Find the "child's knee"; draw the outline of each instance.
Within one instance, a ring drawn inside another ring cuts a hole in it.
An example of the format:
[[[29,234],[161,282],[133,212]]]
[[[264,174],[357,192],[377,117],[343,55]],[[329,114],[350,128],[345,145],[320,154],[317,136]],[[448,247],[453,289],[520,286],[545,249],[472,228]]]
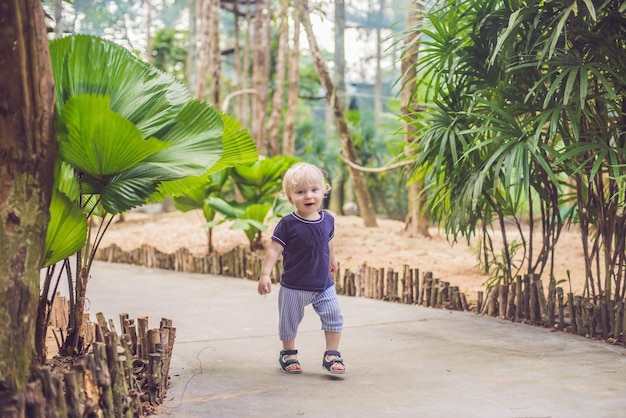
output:
[[[337,314],[321,317],[322,323],[322,329],[325,331],[340,332],[343,326],[343,317],[340,313]]]

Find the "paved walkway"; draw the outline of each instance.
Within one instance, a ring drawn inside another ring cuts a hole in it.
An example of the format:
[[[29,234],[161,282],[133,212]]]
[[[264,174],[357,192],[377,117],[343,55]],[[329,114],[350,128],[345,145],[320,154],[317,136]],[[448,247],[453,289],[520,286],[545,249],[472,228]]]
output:
[[[626,417],[626,349],[572,335],[471,314],[389,303],[360,298],[340,297],[345,319],[341,350],[349,372],[341,377],[329,376],[322,371],[323,336],[315,313],[308,309],[297,342],[304,374],[287,376],[279,370],[277,361],[280,345],[277,335],[277,291],[263,298],[257,294],[255,282],[223,277],[182,273],[131,266],[96,262],[88,287],[89,310],[94,320],[96,312],[102,312],[118,326],[119,313],[128,313],[130,317],[149,316],[149,327],[157,327],[162,316],[172,319],[177,332],[170,372],[171,378],[166,400],[159,415],[166,417],[422,417],[512,418],[531,417]]]

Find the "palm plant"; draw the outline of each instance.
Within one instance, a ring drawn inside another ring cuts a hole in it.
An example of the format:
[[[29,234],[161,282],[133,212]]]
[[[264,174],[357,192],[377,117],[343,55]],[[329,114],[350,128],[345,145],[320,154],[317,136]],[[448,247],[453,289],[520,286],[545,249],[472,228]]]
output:
[[[580,225],[586,265],[587,291],[597,304],[601,299],[608,303],[622,300],[625,294],[624,268],[626,264],[624,236],[626,232],[626,216],[623,209],[626,198],[626,189],[619,179],[626,158],[624,136],[626,124],[626,79],[623,68],[626,61],[626,26],[624,18],[626,9],[622,1],[613,0],[599,3],[581,1],[569,2],[561,1],[544,4],[522,3],[515,9],[507,10],[508,19],[500,37],[497,51],[516,49],[527,59],[515,62],[511,69],[512,73],[525,74],[531,69],[536,75],[526,92],[525,100],[532,106],[538,116],[536,123],[537,130],[543,129],[543,143],[550,147],[553,162],[573,182],[577,220]]]
[[[186,193],[183,195],[176,196],[173,200],[174,205],[179,211],[186,212],[200,209],[207,223],[211,223],[214,219],[217,213],[208,203],[210,198],[221,196],[224,192],[225,184],[229,178],[230,168],[228,168],[202,178],[205,180],[189,187]],[[213,245],[212,234],[213,228],[207,228],[207,247],[208,253],[213,253],[214,249]]]
[[[65,344],[66,354],[77,354],[83,350],[79,333],[82,323],[87,282],[98,245],[115,215],[161,198],[165,195],[175,196],[184,194],[206,176],[224,168],[258,159],[257,151],[248,133],[233,119],[192,98],[186,88],[171,76],[141,62],[124,49],[100,38],[87,36],[74,36],[51,41],[50,50],[57,100],[57,136],[59,147],[55,195],[59,197],[51,207],[51,221],[48,234],[45,265],[48,269],[40,303],[40,329],[45,326],[45,309],[56,263],[63,259],[70,286],[70,330]],[[100,225],[93,240],[88,238],[86,222],[95,216],[100,217]],[[73,278],[67,257],[76,254],[76,266]],[[63,240],[52,239],[63,234]],[[79,217],[77,207],[83,215]]]
[[[220,219],[208,222],[205,226],[210,229],[224,222],[232,221],[231,229],[242,229],[250,243],[250,250],[263,249],[261,233],[267,229],[266,223],[289,212],[294,208],[279,196],[282,188],[282,177],[286,170],[299,159],[293,157],[280,155],[269,158],[263,158],[253,163],[240,165],[230,170],[230,177],[234,184],[240,197],[229,201],[217,196],[210,196],[205,200],[205,204],[222,215]]]
[[[555,245],[564,222],[580,221],[589,291],[595,300],[599,295],[616,301],[624,297],[624,282],[626,217],[623,212],[626,189],[620,179],[624,162],[625,90],[624,64],[626,60],[624,10],[623,2],[611,0],[597,5],[589,1],[521,2],[477,1],[449,2],[427,14],[430,27],[423,30],[431,40],[427,41],[419,65],[430,84],[435,104],[424,121],[419,144],[420,164],[417,175],[429,176],[431,187],[431,208],[438,211],[439,219],[452,231],[467,235],[481,222],[483,228],[490,223],[487,214],[494,213],[502,226],[504,218],[518,224],[517,215],[527,212],[532,234],[537,211],[540,217],[542,244],[535,255],[530,234],[525,255],[529,274],[540,273],[549,258],[553,261]]]
[[[416,90],[426,87],[426,96],[432,103],[423,114],[415,115],[419,123],[418,162],[414,178],[421,176],[427,180],[428,206],[432,219],[437,220],[454,242],[461,236],[469,240],[476,235],[480,237],[483,264],[486,271],[496,268],[499,282],[508,283],[519,273],[521,264],[526,264],[528,274],[541,274],[554,250],[554,245],[562,227],[558,206],[560,183],[555,166],[551,162],[552,148],[549,141],[542,141],[543,130],[537,128],[538,119],[533,108],[524,99],[523,84],[533,82],[535,74],[513,74],[508,69],[516,57],[503,52],[488,62],[502,31],[502,3],[471,1],[467,2],[446,2],[440,8],[428,10],[425,28],[419,28],[426,37],[420,60],[416,63],[423,78],[417,84]],[[542,244],[536,254],[534,246],[534,213],[540,210],[543,230]],[[493,223],[499,226],[503,247],[501,252],[493,247]],[[513,224],[519,238],[512,240],[506,226],[509,222]],[[524,217],[530,224],[529,235],[525,235],[523,227]],[[516,261],[514,248],[522,250]]]

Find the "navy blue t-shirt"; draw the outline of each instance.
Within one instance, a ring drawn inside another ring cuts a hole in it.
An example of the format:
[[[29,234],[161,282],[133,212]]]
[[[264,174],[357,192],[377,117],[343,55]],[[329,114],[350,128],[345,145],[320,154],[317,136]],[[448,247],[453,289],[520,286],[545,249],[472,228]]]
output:
[[[329,212],[321,210],[319,219],[314,221],[306,220],[298,216],[294,212],[280,219],[271,238],[283,246],[283,271],[280,282],[281,286],[292,289],[319,292],[323,292],[334,284],[330,270],[330,259],[329,242],[334,236],[334,219]]]

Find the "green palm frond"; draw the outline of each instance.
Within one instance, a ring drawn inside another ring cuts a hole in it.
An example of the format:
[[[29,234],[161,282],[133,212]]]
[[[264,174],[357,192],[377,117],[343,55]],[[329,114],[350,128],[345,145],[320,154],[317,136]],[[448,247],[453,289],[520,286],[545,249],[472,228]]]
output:
[[[113,43],[96,37],[79,35],[52,41],[50,47],[57,98],[60,157],[81,173],[81,189],[83,193],[100,195],[102,207],[115,213],[170,195],[183,195],[187,187],[196,187],[201,181],[202,176],[231,166],[257,160],[258,155],[254,142],[237,121],[219,112],[202,102],[192,99],[185,86],[169,75],[161,72],[140,61],[123,48]]]
[[[146,158],[147,162],[166,168],[183,176],[203,174],[219,160],[223,150],[222,127],[222,121],[219,113],[204,103],[195,100],[188,103],[167,127],[156,133],[159,138],[172,144],[170,148],[165,149]]]
[[[138,129],[131,123],[109,108],[109,98],[104,96],[95,96],[80,95],[69,98],[61,110],[57,126],[58,130],[57,137],[59,144],[59,154],[60,158],[84,173],[97,177],[116,174],[141,164],[143,160],[161,150],[167,149],[171,144],[152,138],[145,140]]]
[[[50,266],[74,254],[85,244],[87,236],[87,221],[80,208],[66,196],[54,189],[49,209],[50,213],[50,218],[47,230],[43,262],[43,267]]]
[[[224,148],[220,159],[209,171],[209,173],[214,173],[222,170],[228,167],[234,167],[243,164],[251,163],[259,159],[258,151],[254,142],[248,131],[244,129],[240,122],[227,114],[222,113],[223,127],[223,132]]]
[[[58,110],[62,109],[68,99],[73,96],[83,94],[96,94],[110,97],[112,109],[137,126],[145,138],[152,136],[173,118],[191,98],[187,88],[172,76],[142,62],[125,49],[109,41],[97,37],[84,35],[76,35],[57,39],[50,42],[50,51]]]

